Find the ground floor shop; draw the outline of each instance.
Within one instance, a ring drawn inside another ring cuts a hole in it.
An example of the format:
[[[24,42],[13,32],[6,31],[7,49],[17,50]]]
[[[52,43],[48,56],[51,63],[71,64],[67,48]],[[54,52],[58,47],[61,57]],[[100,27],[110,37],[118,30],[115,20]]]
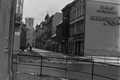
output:
[[[83,56],[84,54],[84,40],[79,38],[75,39],[77,38],[69,38],[68,42],[67,46],[68,44],[68,53],[72,55],[73,56]]]

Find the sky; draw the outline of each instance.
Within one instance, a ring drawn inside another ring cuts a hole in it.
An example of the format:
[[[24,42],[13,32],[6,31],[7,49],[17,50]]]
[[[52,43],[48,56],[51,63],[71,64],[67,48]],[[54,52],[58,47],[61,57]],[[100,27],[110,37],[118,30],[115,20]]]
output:
[[[64,6],[74,0],[24,0],[23,16],[23,18],[28,17],[33,17],[35,19],[34,24],[34,25],[38,24],[43,20],[44,20],[45,15],[48,13],[51,15],[55,13],[56,12],[60,12],[61,10]]]

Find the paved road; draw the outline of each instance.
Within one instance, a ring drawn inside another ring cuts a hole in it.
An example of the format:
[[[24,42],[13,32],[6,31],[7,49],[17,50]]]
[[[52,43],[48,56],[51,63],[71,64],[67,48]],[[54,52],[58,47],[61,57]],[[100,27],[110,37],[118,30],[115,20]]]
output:
[[[67,61],[67,63],[66,65],[66,60],[60,59],[62,60],[60,60],[53,58],[49,58],[51,59],[43,60],[43,62],[42,66],[46,66],[42,68],[42,74],[52,76],[59,77],[59,79],[63,78],[67,78],[66,77],[70,79],[77,80],[120,80],[119,76],[120,76],[119,66],[115,66],[106,64],[94,63],[94,68],[90,62],[75,61],[71,60]],[[28,58],[20,57],[25,61],[27,58],[27,61],[23,63],[19,63],[17,66],[17,71],[18,77],[17,77],[18,79],[16,80],[39,80],[38,76],[36,76],[36,74],[40,74],[41,70],[40,65],[41,60],[39,58],[35,60],[36,59]],[[53,52],[52,52],[41,50],[37,50],[34,49],[35,52],[36,50],[35,55],[37,53],[43,56],[52,57],[58,57],[62,58],[66,57],[65,55],[61,54],[55,54],[55,56]],[[93,77],[92,75],[92,70],[94,75]],[[22,76],[22,79],[19,79],[21,78]],[[25,76],[25,79],[23,79],[24,78]],[[48,80],[51,78],[47,79]]]

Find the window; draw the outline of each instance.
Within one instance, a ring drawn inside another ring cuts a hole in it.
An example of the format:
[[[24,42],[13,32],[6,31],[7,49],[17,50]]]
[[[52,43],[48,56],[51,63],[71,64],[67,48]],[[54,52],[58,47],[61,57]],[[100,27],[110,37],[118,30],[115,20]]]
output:
[[[84,5],[82,3],[81,8],[81,16],[85,15],[84,14]]]
[[[73,8],[71,8],[70,15],[70,22],[73,18]]]
[[[69,32],[70,30],[70,36],[74,35],[73,34],[73,30],[74,32],[73,27],[74,26],[73,23],[70,27]]]
[[[83,55],[84,49],[84,43],[85,42],[81,41],[80,46],[80,51]]]
[[[78,15],[78,10],[76,5],[75,10],[75,19]]]
[[[79,4],[78,10],[79,8],[78,12],[79,10],[79,16],[81,16],[81,6]]]

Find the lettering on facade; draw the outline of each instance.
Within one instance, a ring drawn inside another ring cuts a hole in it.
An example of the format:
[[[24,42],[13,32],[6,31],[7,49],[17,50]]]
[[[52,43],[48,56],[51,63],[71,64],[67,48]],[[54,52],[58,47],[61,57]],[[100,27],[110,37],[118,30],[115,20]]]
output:
[[[116,15],[118,13],[115,11],[115,7],[113,6],[105,5],[101,5],[97,11],[99,13],[109,14]]]
[[[117,11],[115,11],[115,7],[110,5],[101,5],[98,10],[96,10],[97,13],[101,13],[103,15],[104,14],[104,16],[90,16],[90,20],[92,20],[92,21],[97,21],[103,23],[103,25],[116,26],[120,25],[120,17],[113,17],[113,16],[117,16]],[[108,17],[108,15],[111,15]],[[106,17],[105,15],[107,15]],[[114,15],[112,16],[112,15]]]
[[[92,16],[91,15],[90,20],[95,21],[102,22],[103,24],[103,25],[116,26],[120,25],[120,17],[109,17],[97,16]]]

